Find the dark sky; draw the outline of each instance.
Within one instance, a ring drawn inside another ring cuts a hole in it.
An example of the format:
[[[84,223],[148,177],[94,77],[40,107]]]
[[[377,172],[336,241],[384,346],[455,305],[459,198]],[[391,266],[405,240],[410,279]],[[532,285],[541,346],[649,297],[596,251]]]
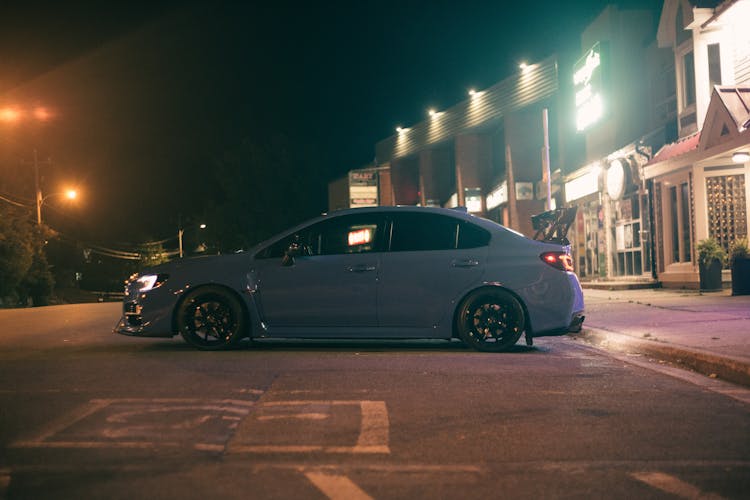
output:
[[[88,192],[85,216],[89,239],[134,241],[140,238],[157,238],[172,231],[178,213],[199,214],[209,196],[205,190],[205,171],[211,160],[243,140],[285,136],[307,161],[299,162],[297,171],[279,172],[278,181],[260,187],[275,193],[279,210],[293,211],[298,221],[326,210],[326,182],[373,160],[375,143],[392,134],[397,124],[409,125],[422,120],[428,107],[446,108],[464,99],[468,87],[486,88],[516,71],[520,60],[537,61],[556,52],[563,59],[578,56],[580,33],[607,3],[587,0],[573,2],[427,1],[384,1],[372,2],[4,2],[0,8],[0,105],[41,103],[57,111],[55,118],[38,137],[36,146],[54,159],[56,176],[73,174]],[[285,183],[301,178],[316,194],[299,203],[285,197]],[[620,7],[661,8],[657,0],[619,1]],[[5,130],[0,149],[22,132]]]

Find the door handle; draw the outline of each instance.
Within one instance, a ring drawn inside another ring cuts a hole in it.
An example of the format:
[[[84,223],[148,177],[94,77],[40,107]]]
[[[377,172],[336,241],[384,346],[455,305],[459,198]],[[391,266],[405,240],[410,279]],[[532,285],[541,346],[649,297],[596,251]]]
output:
[[[376,266],[372,265],[360,264],[362,265],[350,266],[347,269],[348,272],[361,273],[367,272],[371,272],[376,270]]]
[[[454,260],[450,263],[452,267],[463,268],[475,267],[479,265],[479,261],[478,261],[474,259],[466,259],[462,260]]]

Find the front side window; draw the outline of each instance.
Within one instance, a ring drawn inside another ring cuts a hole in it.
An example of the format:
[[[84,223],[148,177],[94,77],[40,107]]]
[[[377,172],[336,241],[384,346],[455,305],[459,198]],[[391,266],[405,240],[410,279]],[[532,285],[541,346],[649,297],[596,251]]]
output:
[[[356,214],[336,217],[322,221],[302,229],[286,237],[258,252],[255,258],[281,258],[294,241],[302,247],[302,255],[312,256],[317,255],[328,255],[362,253],[376,251],[381,243],[383,224],[383,218],[375,214]]]

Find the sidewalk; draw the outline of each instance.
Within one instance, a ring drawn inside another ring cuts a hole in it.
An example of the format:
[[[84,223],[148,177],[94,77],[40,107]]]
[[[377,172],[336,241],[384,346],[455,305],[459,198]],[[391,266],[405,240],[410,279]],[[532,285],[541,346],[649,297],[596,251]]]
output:
[[[731,382],[750,387],[750,296],[732,296],[729,290],[701,293],[696,291],[660,289],[620,290],[604,290],[584,288],[586,318],[581,332],[572,336],[606,348],[639,353]]]

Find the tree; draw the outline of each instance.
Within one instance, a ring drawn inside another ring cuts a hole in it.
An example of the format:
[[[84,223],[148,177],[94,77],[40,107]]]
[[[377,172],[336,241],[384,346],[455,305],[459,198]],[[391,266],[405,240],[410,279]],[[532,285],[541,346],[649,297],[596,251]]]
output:
[[[38,226],[32,221],[28,210],[2,204],[0,208],[0,298],[9,299],[13,302],[31,297],[36,305],[47,303],[52,293],[52,285],[53,281],[44,252],[44,243],[52,234],[47,228]]]

